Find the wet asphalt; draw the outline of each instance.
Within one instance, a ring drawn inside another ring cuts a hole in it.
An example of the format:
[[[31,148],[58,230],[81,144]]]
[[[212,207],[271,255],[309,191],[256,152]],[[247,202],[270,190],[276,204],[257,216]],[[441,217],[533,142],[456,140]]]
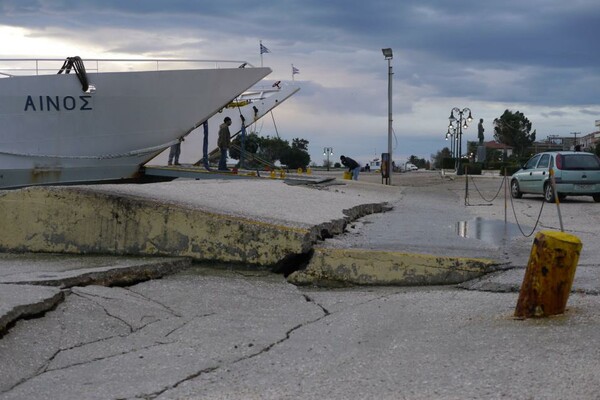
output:
[[[483,398],[588,399],[600,397],[600,329],[600,255],[596,245],[600,208],[588,198],[567,199],[561,206],[564,228],[581,239],[583,248],[566,314],[546,319],[516,320],[512,316],[533,239],[514,230],[517,220],[527,235],[539,218],[537,229],[555,230],[560,226],[556,210],[533,196],[512,203],[502,195],[490,202],[502,182],[502,177],[475,177],[466,203],[464,178],[420,171],[393,177],[400,190],[390,212],[367,216],[350,224],[346,234],[326,240],[323,246],[390,250],[449,255],[493,258],[502,265],[501,270],[484,278],[454,286],[418,287],[355,287],[340,289],[293,286],[279,275],[242,266],[179,264],[161,278],[135,283],[124,279],[116,286],[102,286],[100,281],[73,282],[67,287],[38,285],[53,274],[92,267],[85,259],[56,260],[54,271],[14,269],[1,275],[16,298],[31,288],[42,291],[40,298],[64,297],[48,311],[31,319],[18,319],[0,340],[0,399],[110,399],[114,398],[205,399],[377,398],[388,399],[456,399]],[[111,270],[111,265],[146,268],[169,260],[114,260],[92,266]],[[360,175],[363,181],[380,179],[372,173]]]

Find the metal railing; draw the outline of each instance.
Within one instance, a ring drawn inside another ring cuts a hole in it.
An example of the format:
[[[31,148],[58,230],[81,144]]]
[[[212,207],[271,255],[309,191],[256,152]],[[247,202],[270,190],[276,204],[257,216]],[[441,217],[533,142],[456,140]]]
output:
[[[255,67],[247,61],[239,60],[214,60],[192,59],[116,59],[83,59],[84,64],[87,71],[96,72],[138,71],[149,70],[153,70],[157,71],[171,69],[198,69],[201,65],[205,68],[218,68]],[[57,73],[65,59],[42,58],[37,59],[15,58],[2,58],[0,61],[0,77],[6,77],[28,75],[36,75]]]

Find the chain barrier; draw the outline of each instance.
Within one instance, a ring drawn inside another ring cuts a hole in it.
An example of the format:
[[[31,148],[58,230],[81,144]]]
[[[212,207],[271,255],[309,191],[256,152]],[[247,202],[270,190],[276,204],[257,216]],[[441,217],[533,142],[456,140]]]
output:
[[[477,186],[475,181],[472,176],[468,175],[467,178],[471,178],[471,181],[477,192],[483,200],[489,203],[491,203],[497,198],[499,194],[502,189],[506,179],[506,176],[504,176],[498,189],[498,190],[492,199],[486,199]]]
[[[535,224],[532,230],[529,234],[525,234],[518,220],[514,206],[513,199],[512,195],[510,195],[511,209],[512,207],[513,214],[515,218],[516,224],[519,230],[524,237],[528,237],[532,236],[536,229],[540,221],[541,216],[544,206],[545,202],[544,198],[542,201],[539,213],[536,220]]]
[[[506,174],[505,174],[498,189],[496,193],[492,199],[487,199],[478,188],[476,183],[472,176],[466,175],[465,202],[465,206],[476,206],[469,203],[468,199],[469,199],[468,193],[469,193],[468,187],[469,177],[472,183],[480,197],[490,204],[478,204],[481,205],[491,206],[493,201],[497,199],[503,187],[506,187],[507,182],[508,182]],[[521,234],[525,237],[531,237],[536,230],[540,222],[541,217],[543,209],[544,209],[545,199],[543,200],[533,228],[530,233],[525,233],[517,217],[512,194],[507,195],[510,199],[511,206],[515,220],[517,226]],[[506,198],[505,200],[505,210],[506,208]],[[561,221],[561,231],[562,229],[562,219]],[[506,213],[505,215],[505,223],[506,221]],[[554,182],[552,182],[553,186],[554,188]]]

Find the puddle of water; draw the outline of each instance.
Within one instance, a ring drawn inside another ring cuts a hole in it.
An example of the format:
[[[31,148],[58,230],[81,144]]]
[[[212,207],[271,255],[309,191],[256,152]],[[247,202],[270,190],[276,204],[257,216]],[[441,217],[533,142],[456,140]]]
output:
[[[522,235],[517,225],[513,223],[496,220],[486,220],[480,217],[476,217],[474,220],[466,221],[460,221],[456,223],[456,234],[465,238],[473,238],[494,244],[501,243],[505,241]]]

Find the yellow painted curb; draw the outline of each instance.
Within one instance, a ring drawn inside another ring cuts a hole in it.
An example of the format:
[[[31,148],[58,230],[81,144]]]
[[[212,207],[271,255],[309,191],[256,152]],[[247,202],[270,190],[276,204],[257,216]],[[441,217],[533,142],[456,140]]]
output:
[[[302,254],[310,251],[315,234],[312,230],[267,223],[239,217],[208,212],[174,204],[163,203],[147,199],[102,193],[75,187],[34,187],[5,193],[0,196],[0,251],[13,252],[43,252],[85,254],[103,254],[188,257],[198,260],[248,263],[259,265],[273,265],[291,254]]]
[[[311,284],[328,286],[335,285],[394,285],[409,286],[455,284],[478,277],[493,271],[497,263],[491,260],[485,259],[446,257],[409,253],[377,250],[316,248],[308,267],[304,270],[294,272],[288,278],[289,282],[299,285],[307,285]]]

